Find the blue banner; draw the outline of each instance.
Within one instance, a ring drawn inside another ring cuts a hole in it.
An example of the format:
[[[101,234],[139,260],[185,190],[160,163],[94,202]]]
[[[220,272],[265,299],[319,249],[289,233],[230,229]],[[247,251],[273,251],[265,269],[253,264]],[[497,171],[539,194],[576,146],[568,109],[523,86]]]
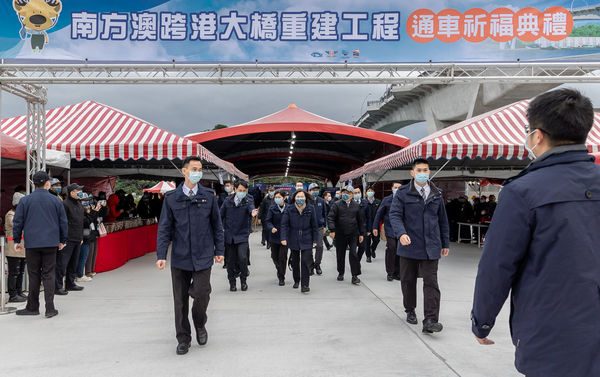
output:
[[[95,0],[4,0],[0,5],[0,59],[37,59],[51,61],[132,62],[313,62],[359,62],[494,61],[538,60],[593,54],[600,52],[600,4],[591,5],[584,1],[519,1],[517,6],[498,6],[496,2],[455,0],[441,2],[437,0],[412,1],[402,0],[315,1],[267,0],[232,1],[186,0]]]

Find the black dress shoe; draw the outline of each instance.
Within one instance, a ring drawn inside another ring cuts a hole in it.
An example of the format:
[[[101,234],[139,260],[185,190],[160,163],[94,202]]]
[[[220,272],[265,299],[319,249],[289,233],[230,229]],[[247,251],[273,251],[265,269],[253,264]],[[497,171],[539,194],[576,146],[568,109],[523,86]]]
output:
[[[394,280],[392,276],[391,275],[387,275],[387,281],[388,281],[390,282]]]
[[[17,295],[26,299],[28,299],[28,296],[23,293],[24,292],[21,292],[17,293]]]
[[[352,284],[356,285],[360,285],[361,281],[360,280],[357,276],[353,276],[352,279]]]
[[[409,311],[408,313],[407,311],[407,316],[406,321],[410,324],[416,325],[418,322],[416,314],[414,311]]]
[[[248,285],[244,282],[242,283],[241,284],[241,290],[243,291],[247,291],[248,289]]]
[[[372,263],[372,261],[371,257],[367,257],[366,262],[368,263]]]
[[[187,354],[189,349],[191,345],[189,342],[185,342],[183,343],[179,343],[176,349],[176,351],[177,355],[183,355]]]
[[[376,255],[375,251],[372,251],[372,258],[375,259],[376,259]]]
[[[76,285],[72,285],[74,286],[67,286],[66,289],[68,291],[81,291],[85,288],[84,287]]]
[[[301,292],[303,293],[307,293],[310,292],[310,288],[306,286],[302,286],[301,288]]]
[[[297,289],[299,287],[299,283],[297,282],[295,282],[293,286],[294,289]]]
[[[261,241],[261,245],[264,246],[266,245],[265,241]]]
[[[230,291],[232,292],[236,292],[237,290],[236,284],[234,283],[232,284],[230,284]]]
[[[316,264],[318,265],[315,265],[315,270],[317,274],[318,275],[322,275],[322,270],[320,266],[321,265]]]
[[[68,295],[68,291],[63,288],[59,288],[61,289],[56,289],[55,291],[55,295]]]
[[[15,314],[19,316],[29,316],[40,315],[39,310],[30,310],[26,308],[25,309],[17,310]]]
[[[442,324],[431,319],[426,319],[423,324],[423,328],[422,332],[425,333],[429,333],[429,334],[438,332],[442,331],[443,327]]]
[[[205,328],[200,328],[196,330],[197,334],[197,340],[198,344],[202,346],[207,344],[208,336],[208,334]]]
[[[58,311],[55,309],[51,310],[47,310],[45,314],[46,319],[47,318],[51,318],[54,317],[58,315]]]
[[[23,296],[16,295],[11,297],[10,297],[8,301],[10,303],[21,303],[27,301],[27,298],[21,297]]]
[[[344,276],[342,275],[338,275],[337,280],[338,281],[342,281],[344,280]]]
[[[401,279],[399,275],[393,275],[393,279],[398,281],[402,280]]]
[[[285,281],[284,279],[280,279],[279,282],[279,286],[285,286]]]

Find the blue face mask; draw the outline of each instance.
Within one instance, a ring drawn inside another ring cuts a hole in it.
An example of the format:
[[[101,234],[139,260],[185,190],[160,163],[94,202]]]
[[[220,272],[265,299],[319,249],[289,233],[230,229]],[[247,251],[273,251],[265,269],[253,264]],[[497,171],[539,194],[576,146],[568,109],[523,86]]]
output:
[[[319,192],[318,190],[314,190],[316,191],[312,191],[311,194],[315,199],[318,195],[319,193]]]
[[[81,199],[82,197],[83,199],[83,192],[79,192],[77,195],[77,197]]]
[[[392,190],[393,192],[394,197],[395,195],[398,190],[399,189],[394,189]]]
[[[427,173],[419,173],[415,175],[415,179],[417,183],[422,184],[424,184],[428,182],[429,178],[429,174]]]
[[[335,197],[338,199],[340,199],[341,195],[337,193],[336,192]]]
[[[269,192],[268,194],[270,195],[268,196],[272,198],[274,196],[274,192]]]
[[[374,196],[374,192],[369,191],[368,193],[367,191],[367,195],[370,199],[371,198]]]
[[[302,205],[305,204],[306,199],[304,198],[296,198],[295,201],[298,205]]]
[[[358,201],[359,200],[362,198],[362,194],[360,193],[355,193],[354,195],[354,199]]]
[[[297,192],[298,190],[302,190],[303,188],[303,186],[297,186],[296,188]]]
[[[281,198],[275,198],[275,202],[278,206],[279,205],[283,204],[283,199]]]
[[[226,193],[230,193],[231,191],[231,187],[229,186],[225,186],[224,190],[225,190]]]
[[[332,198],[330,195],[327,199],[327,202],[329,202],[333,199]]]
[[[349,194],[342,194],[342,196],[341,196],[343,201],[348,201],[350,198]]]
[[[237,192],[236,194],[237,196],[240,200],[245,198],[247,193],[245,192]]]
[[[190,172],[189,179],[190,182],[194,184],[196,184],[202,179],[203,173],[204,172]]]
[[[58,187],[56,189],[55,187],[53,191],[58,195],[60,195],[62,191],[62,188]]]

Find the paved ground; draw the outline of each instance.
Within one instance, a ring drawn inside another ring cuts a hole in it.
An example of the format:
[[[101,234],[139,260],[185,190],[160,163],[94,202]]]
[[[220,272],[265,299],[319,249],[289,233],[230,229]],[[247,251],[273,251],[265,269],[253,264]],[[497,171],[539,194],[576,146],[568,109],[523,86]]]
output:
[[[361,376],[471,376],[502,377],[519,376],[513,366],[513,347],[510,340],[505,307],[492,334],[497,345],[485,347],[476,344],[470,332],[469,316],[476,268],[480,253],[476,247],[453,245],[450,256],[441,263],[439,276],[442,293],[441,320],[445,327],[444,331],[433,336],[421,335],[421,327],[408,325],[404,320],[399,282],[386,282],[384,266],[384,243],[380,244],[376,260],[371,264],[363,264],[362,287],[351,286],[350,281],[336,282],[335,253],[326,252],[323,264],[324,275],[311,280],[311,292],[308,296],[292,289],[289,274],[286,287],[278,287],[269,252],[259,245],[260,232],[251,235],[252,264],[248,292],[229,293],[225,271],[219,266],[214,268],[212,278],[213,292],[209,309],[209,344],[202,349],[195,343],[187,356],[175,356],[175,347],[170,272],[155,270],[153,254],[131,261],[119,270],[98,275],[83,291],[55,299],[61,315],[51,320],[41,317],[23,318],[14,315],[0,316],[0,369],[5,376],[282,376]],[[422,309],[418,307],[418,317],[422,321]]]

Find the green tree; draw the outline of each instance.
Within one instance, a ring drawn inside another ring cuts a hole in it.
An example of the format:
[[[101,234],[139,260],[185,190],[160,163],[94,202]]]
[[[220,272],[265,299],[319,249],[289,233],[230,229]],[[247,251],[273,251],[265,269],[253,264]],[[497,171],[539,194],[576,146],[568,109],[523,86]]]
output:
[[[221,129],[228,128],[228,126],[223,124],[218,124],[214,126],[213,130],[216,130]]]

